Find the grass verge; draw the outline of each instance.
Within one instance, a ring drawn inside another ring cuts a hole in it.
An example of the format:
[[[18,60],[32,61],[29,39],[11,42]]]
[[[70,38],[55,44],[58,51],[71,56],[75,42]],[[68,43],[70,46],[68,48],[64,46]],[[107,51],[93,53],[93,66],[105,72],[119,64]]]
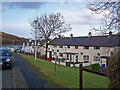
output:
[[[60,70],[59,74],[57,71],[55,74],[54,68],[54,64],[47,61],[45,60],[39,59],[38,58],[36,62],[34,61],[34,57],[26,55],[23,55],[21,54],[22,57],[30,63],[36,67],[48,77],[46,78],[50,81],[51,80],[55,82],[55,83],[68,88],[79,88],[79,68],[68,67],[60,66]],[[86,72],[83,72],[83,88],[107,88],[109,81],[106,77],[101,76],[94,74]]]

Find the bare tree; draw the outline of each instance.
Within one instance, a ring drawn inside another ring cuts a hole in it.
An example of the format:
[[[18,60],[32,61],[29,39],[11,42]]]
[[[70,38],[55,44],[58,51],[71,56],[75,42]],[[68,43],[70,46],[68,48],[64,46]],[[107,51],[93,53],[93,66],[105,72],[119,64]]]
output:
[[[102,35],[106,34],[111,31],[114,32],[120,32],[120,3],[119,1],[117,2],[118,1],[114,2],[105,2],[95,1],[91,3],[87,3],[89,4],[87,5],[89,9],[98,14],[103,13],[104,17],[105,17],[103,21],[102,22],[102,26],[101,24],[100,28],[97,29],[93,27],[92,28],[96,34],[97,31],[97,34]],[[113,49],[115,50],[113,55],[111,56],[109,61],[108,62],[107,70],[105,71],[107,71],[107,75],[110,81],[109,86],[109,88],[120,88],[120,65],[119,67],[120,63],[120,51],[119,46],[117,49]],[[119,40],[118,38],[118,42],[119,44]],[[109,43],[111,40],[110,38],[110,40]]]
[[[101,24],[100,28],[97,29],[97,28],[92,27],[92,31],[93,29],[97,34],[102,35],[108,33],[110,31],[114,32],[112,33],[120,32],[119,30],[120,28],[120,2],[119,1],[113,2],[109,0],[109,2],[104,2],[95,0],[95,1],[91,3],[90,1],[87,5],[87,6],[89,9],[97,14],[103,13],[104,18]]]
[[[61,34],[71,30],[70,24],[66,24],[64,19],[63,15],[60,14],[62,13],[55,13],[57,14],[52,13],[48,15],[43,15],[39,17],[36,18],[37,22],[35,25],[34,20],[32,23],[31,21],[31,26],[35,29],[36,24],[37,26],[37,35],[38,39],[43,38],[41,39],[45,39],[46,43],[46,54],[45,58],[47,59],[47,54],[48,44],[51,39],[59,35],[61,35]]]
[[[108,76],[110,81],[109,86],[109,88],[120,88],[120,65],[119,67],[120,63],[120,49],[119,51],[120,48],[118,48],[118,50],[114,52],[112,56],[110,58],[108,64],[107,71],[106,69],[107,73],[107,77]],[[113,62],[113,60],[114,60],[114,61]]]

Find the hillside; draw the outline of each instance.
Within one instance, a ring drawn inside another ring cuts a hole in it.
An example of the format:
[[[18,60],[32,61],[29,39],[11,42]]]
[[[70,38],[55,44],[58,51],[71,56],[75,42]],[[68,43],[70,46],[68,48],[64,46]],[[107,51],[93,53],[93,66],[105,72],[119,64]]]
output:
[[[9,34],[2,32],[0,32],[0,41],[3,41],[1,42],[0,43],[1,44],[2,42],[2,45],[14,45],[12,44],[17,45],[22,44],[22,42],[27,40],[29,39],[19,37],[14,35]],[[13,42],[14,42],[14,43],[13,44]]]

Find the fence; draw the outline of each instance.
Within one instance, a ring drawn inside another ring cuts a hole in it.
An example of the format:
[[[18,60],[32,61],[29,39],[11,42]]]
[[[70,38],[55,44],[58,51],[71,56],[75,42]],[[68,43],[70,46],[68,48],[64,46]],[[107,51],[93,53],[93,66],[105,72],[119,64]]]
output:
[[[82,71],[86,71],[92,73],[103,76],[107,77],[107,75],[102,73],[91,70],[87,69],[82,67],[82,64],[80,64],[79,67],[79,86],[80,90],[82,90],[83,86],[82,88]]]

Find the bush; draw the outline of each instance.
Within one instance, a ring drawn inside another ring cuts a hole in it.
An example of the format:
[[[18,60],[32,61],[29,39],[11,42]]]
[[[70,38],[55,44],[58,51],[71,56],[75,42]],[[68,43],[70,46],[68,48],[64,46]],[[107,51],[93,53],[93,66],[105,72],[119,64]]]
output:
[[[50,59],[55,60],[55,58],[53,57]]]
[[[45,53],[44,55],[40,56],[41,59],[45,58]]]
[[[100,64],[99,63],[95,63],[95,64],[90,65],[92,70],[96,71],[100,71]]]
[[[116,49],[116,53],[115,51],[108,61],[108,65],[106,69],[107,75],[110,81],[109,86],[109,88],[119,88],[118,90],[120,90],[120,48],[119,47],[117,51]]]
[[[66,66],[69,66],[70,68],[70,63],[68,62],[66,62]]]

